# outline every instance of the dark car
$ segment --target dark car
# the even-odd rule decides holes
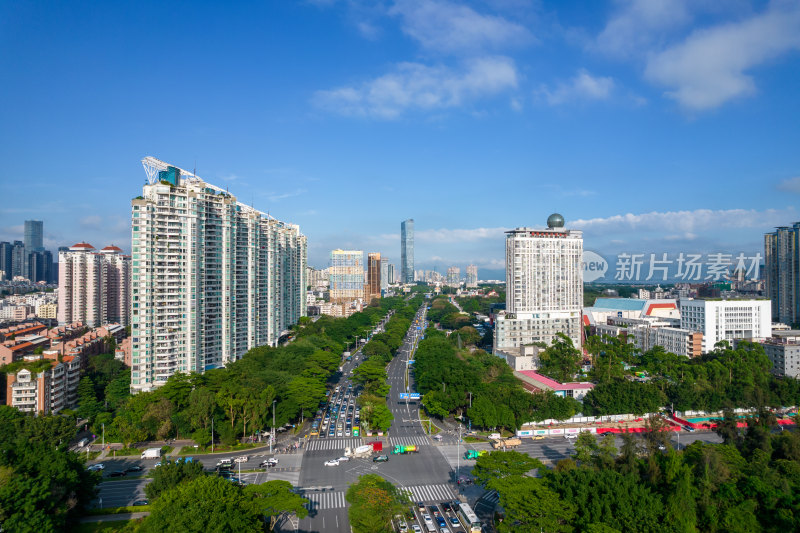
[[[114,471],[109,474],[109,477],[122,477],[127,475],[127,472],[123,470],[118,470],[120,471]]]
[[[125,471],[126,473],[130,473],[139,472],[143,471],[143,467],[142,467],[138,465],[133,465],[135,466],[128,467]]]
[[[597,435],[601,436],[604,436],[613,435],[613,432],[607,431],[603,431],[605,432],[601,432]]]
[[[449,502],[444,502],[441,504],[441,508],[446,512],[450,512],[452,510],[451,505]]]

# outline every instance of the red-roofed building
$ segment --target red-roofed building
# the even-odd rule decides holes
[[[522,381],[525,388],[530,392],[539,392],[552,391],[559,396],[571,397],[577,400],[582,400],[587,393],[594,388],[594,384],[586,382],[578,382],[560,383],[548,377],[531,370],[524,370],[520,371],[515,371],[514,375]]]

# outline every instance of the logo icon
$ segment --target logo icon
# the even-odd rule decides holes
[[[608,263],[603,257],[595,252],[588,250],[584,250],[582,259],[583,279],[584,282],[591,282],[603,278],[608,269]]]

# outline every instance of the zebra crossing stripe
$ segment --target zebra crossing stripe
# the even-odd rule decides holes
[[[324,510],[329,509],[342,508],[346,506],[345,496],[344,492],[338,491],[340,492],[332,492],[310,493],[303,496],[310,501],[305,506],[309,511],[314,510]]]
[[[487,495],[486,494],[483,498],[486,502],[491,504],[495,504],[499,502],[499,494],[495,491],[493,491]]]
[[[413,501],[420,501],[424,502],[437,501],[451,501],[454,497],[449,485],[424,485],[422,486],[416,486],[406,487],[406,491],[409,492]]]

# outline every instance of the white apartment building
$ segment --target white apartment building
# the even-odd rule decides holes
[[[558,332],[568,335],[577,348],[582,344],[582,310],[583,298],[582,265],[583,244],[581,231],[565,229],[563,217],[557,213],[548,218],[548,229],[519,228],[506,232],[506,310],[497,316],[495,332],[495,350],[504,348],[517,347],[536,342],[543,342],[549,345]]]
[[[74,245],[67,251],[59,251],[59,282],[57,320],[62,325],[80,321],[92,327],[97,327],[110,322],[126,325],[130,324],[130,256],[123,255],[121,249],[115,246],[107,246],[98,252],[91,244],[83,242]]]
[[[77,401],[77,389],[80,378],[80,356],[65,356],[62,361],[44,359],[40,356],[32,357],[23,368],[7,375],[7,383],[6,404],[21,411],[45,414],[54,414],[66,408],[75,408]]]
[[[605,335],[622,338],[628,343],[633,345],[642,352],[648,351],[656,346],[661,346],[668,352],[688,357],[699,357],[702,353],[702,342],[703,336],[702,332],[673,327],[671,319],[661,319],[654,317],[646,317],[637,319],[617,318],[608,318],[608,323],[604,324],[599,323],[593,327],[597,335]]]
[[[478,288],[478,267],[475,265],[468,265],[466,268],[466,288]]]
[[[680,299],[679,303],[681,318],[680,327],[685,330],[700,331],[703,335],[703,353],[707,353],[713,350],[716,343],[722,340],[732,341],[736,339],[757,339],[770,337],[772,333],[772,321],[771,304],[769,300],[744,300]]]
[[[132,392],[151,390],[163,384],[174,372],[199,372],[223,366],[239,358],[252,348],[263,345],[276,345],[280,337],[306,313],[306,281],[307,243],[298,226],[285,223],[240,202],[225,190],[205,182],[193,174],[148,156],[142,161],[149,179],[142,196],[132,200]]]

